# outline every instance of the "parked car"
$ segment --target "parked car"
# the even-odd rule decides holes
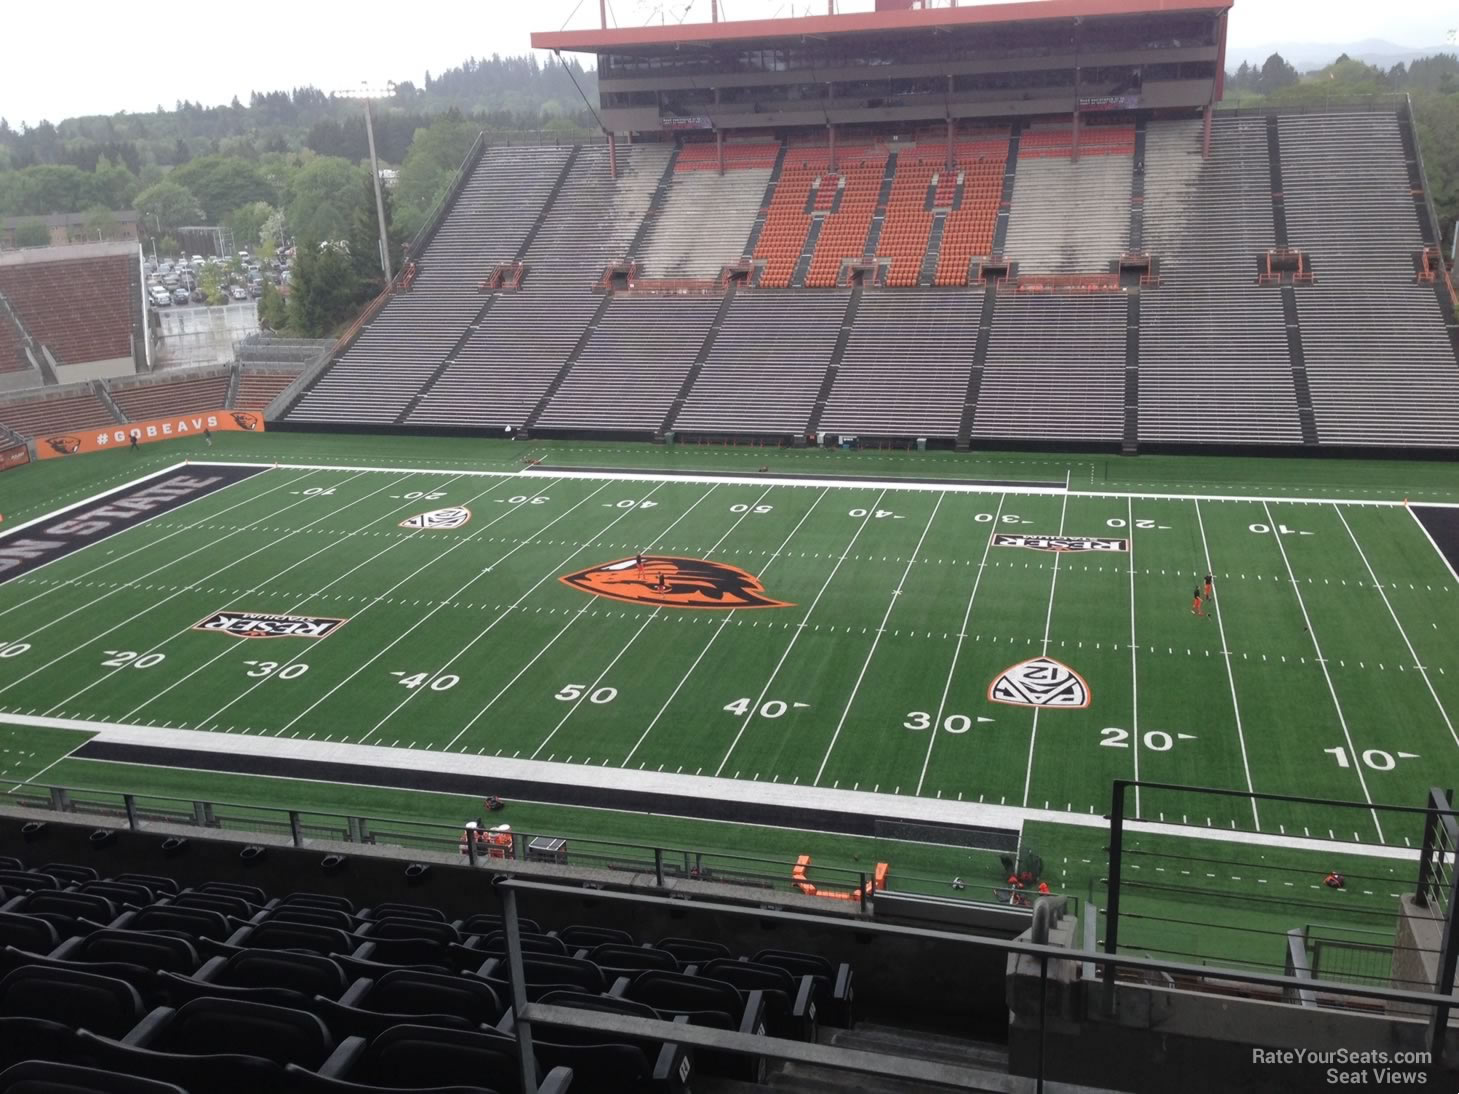
[[[153,305],[159,307],[166,306],[171,303],[171,294],[164,288],[154,286],[150,291],[150,298]]]
[[[189,291],[183,288],[176,288],[172,294],[172,299],[175,304],[182,305],[188,304],[190,300],[190,296]]]
[[[229,292],[233,300],[238,301],[245,301],[249,298],[246,290],[241,286],[234,285]]]

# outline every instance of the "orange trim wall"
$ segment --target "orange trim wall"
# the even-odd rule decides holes
[[[0,471],[9,470],[30,463],[30,457],[26,444],[21,444],[0,449]]]
[[[122,424],[106,428],[47,434],[35,437],[37,456],[41,459],[53,459],[80,453],[129,448],[129,437],[136,433],[139,445],[199,435],[205,431],[218,432],[234,431],[263,432],[267,426],[262,415],[243,411],[218,410],[180,415],[168,418]]]

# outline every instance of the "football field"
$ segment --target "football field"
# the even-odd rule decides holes
[[[605,792],[633,788],[653,776],[720,777],[753,800],[756,784],[883,794],[890,816],[901,798],[948,803],[950,821],[977,818],[974,804],[1041,820],[1104,815],[1115,778],[1416,807],[1432,785],[1452,785],[1459,753],[1459,583],[1420,515],[1445,511],[1386,501],[1222,493],[1095,492],[1076,481],[974,483],[532,467],[510,471],[205,462],[173,466],[6,531],[1,541],[0,719],[18,725],[104,732],[113,727],[215,734],[222,755],[230,737],[373,746],[421,752],[594,768]],[[1131,797],[1141,818],[1205,829],[1415,847],[1420,830],[1394,813],[1150,791]],[[1209,572],[1215,594],[1193,613],[1193,595]]]

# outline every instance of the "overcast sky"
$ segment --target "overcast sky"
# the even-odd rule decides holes
[[[122,110],[147,111],[185,99],[210,105],[247,97],[251,90],[274,90],[309,84],[331,91],[389,79],[421,81],[423,73],[453,67],[466,57],[527,52],[531,31],[596,26],[599,0],[430,0],[410,10],[372,0],[308,0],[288,6],[211,3],[120,8],[111,0],[75,0],[54,4],[16,2],[4,4],[3,35],[9,46],[0,65],[0,114],[13,124]],[[1236,0],[1229,35],[1235,47],[1285,42],[1349,43],[1376,38],[1415,48],[1442,43],[1459,22],[1459,0],[1403,0],[1395,7],[1366,0]],[[611,0],[611,25],[638,26],[666,10],[669,21],[706,21],[710,0]],[[825,0],[720,0],[728,19],[742,19],[825,10]],[[837,0],[839,12],[872,10],[875,0]]]

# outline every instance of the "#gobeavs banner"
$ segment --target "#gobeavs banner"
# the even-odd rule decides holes
[[[129,447],[131,437],[135,435],[139,444],[201,435],[205,432],[236,431],[261,432],[265,430],[265,421],[261,414],[238,411],[218,410],[114,426],[99,430],[76,431],[37,436],[36,449],[39,459],[51,459],[74,454]]]
[[[0,448],[0,471],[8,470],[28,463],[30,458],[26,444]]]

